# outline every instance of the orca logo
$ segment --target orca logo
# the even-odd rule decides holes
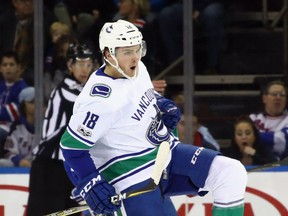
[[[113,29],[113,25],[110,25],[110,26],[106,28],[106,32],[109,33],[111,33]]]

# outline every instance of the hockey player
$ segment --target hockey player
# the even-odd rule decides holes
[[[32,162],[30,174],[29,190],[29,194],[27,212],[27,216],[43,215],[55,211],[64,210],[64,209],[78,205],[77,203],[70,199],[70,194],[74,186],[70,181],[66,174],[63,164],[63,157],[59,148],[60,139],[68,123],[69,119],[72,114],[73,105],[76,99],[94,68],[94,53],[84,44],[73,43],[69,45],[66,56],[67,60],[67,73],[65,77],[53,91],[51,92],[44,118],[41,142],[34,150],[35,158]]]
[[[146,48],[140,32],[134,25],[127,21],[120,20],[104,24],[100,33],[99,43],[105,62],[96,72],[92,74],[74,104],[73,114],[61,139],[61,149],[66,162],[70,167],[74,175],[74,181],[80,194],[84,198],[91,209],[96,213],[135,216],[164,216],[164,196],[187,194],[198,194],[202,196],[211,190],[214,200],[212,216],[242,216],[244,211],[244,196],[247,179],[247,173],[239,161],[222,156],[216,151],[181,143],[170,133],[176,126],[180,118],[180,112],[173,102],[161,96],[155,92],[146,68],[140,58],[145,55]],[[167,163],[167,174],[161,181],[161,185],[156,190],[126,199],[119,203],[111,203],[110,197],[117,194],[140,188],[145,185],[151,176],[158,147],[164,140],[170,143],[171,154]]]

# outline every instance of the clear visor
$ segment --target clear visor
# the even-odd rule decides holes
[[[142,51],[141,49],[141,57],[144,57],[146,55],[147,49],[146,41],[142,40],[141,47]]]
[[[119,47],[115,49],[115,54],[110,53],[115,57],[123,56],[130,57],[136,54],[139,57],[144,57],[146,54],[147,49],[145,40],[144,42],[143,40],[140,45],[140,48],[138,44],[130,46],[125,47]],[[134,48],[133,48],[129,48],[133,46]],[[119,49],[121,48],[121,52]],[[137,45],[137,48],[135,48],[136,47]]]

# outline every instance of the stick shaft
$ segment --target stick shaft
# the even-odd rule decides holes
[[[66,210],[60,211],[46,215],[47,216],[66,216],[81,212],[86,210],[90,209],[88,205],[80,205],[82,206],[73,207]]]
[[[144,187],[137,190],[121,194],[116,195],[112,197],[111,198],[111,202],[115,204],[119,203],[119,201],[125,199],[145,193],[150,192],[156,189],[160,181],[161,176],[166,164],[170,151],[170,144],[167,142],[162,142],[159,147],[155,161],[153,172],[151,177],[151,181]]]

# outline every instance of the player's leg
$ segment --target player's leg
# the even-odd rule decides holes
[[[222,156],[216,156],[219,154],[212,150],[202,148],[198,148],[192,145],[180,144],[172,152],[172,159],[169,168],[168,183],[163,187],[165,188],[164,193],[170,195],[193,194],[198,194],[201,196],[205,195],[208,191],[211,191],[213,196],[214,202],[213,216],[226,216],[230,215],[237,216],[243,215],[244,196],[247,180],[247,174],[242,164],[238,161]]]
[[[148,193],[146,193],[125,199],[123,201],[121,209],[121,214],[117,214],[120,215],[135,216],[149,216],[153,215],[162,216],[175,216],[175,214],[167,214],[167,212],[165,212],[165,206],[167,209],[167,207],[171,208],[174,212],[176,211],[171,201],[171,203],[170,204],[169,200],[164,199],[163,195],[162,195],[159,186],[157,189]],[[146,185],[146,181],[141,183],[137,184],[128,188],[121,193],[125,192],[140,188]]]
[[[213,196],[214,201],[213,208],[213,216],[240,216],[244,215],[244,195],[246,187],[247,181],[247,173],[245,169],[242,164],[238,161],[233,159],[222,156],[216,156],[211,165],[208,176],[206,180],[204,188],[200,190],[207,190],[211,191]]]

